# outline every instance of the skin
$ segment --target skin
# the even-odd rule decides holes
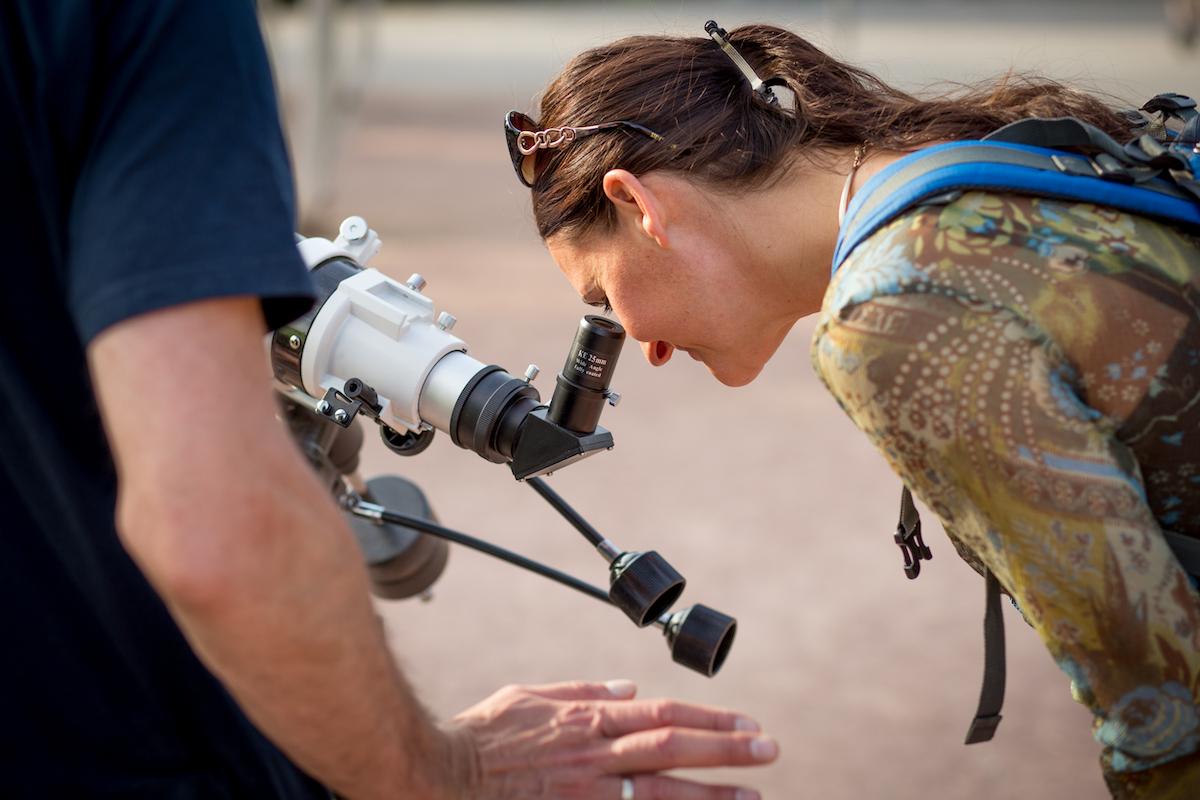
[[[648,363],[660,367],[679,349],[705,364],[717,380],[732,387],[753,381],[797,320],[819,310],[829,279],[838,228],[838,202],[853,160],[852,150],[833,153],[832,168],[820,168],[801,161],[770,187],[738,193],[718,192],[677,172],[657,171],[638,176],[621,169],[610,170],[603,179],[604,192],[616,210],[616,224],[611,230],[552,236],[546,242],[550,254],[584,301],[594,305],[608,304],[631,336],[640,342]],[[905,153],[878,151],[866,158],[854,175],[852,192]]]
[[[627,681],[505,688],[441,726],[428,717],[394,661],[369,598],[367,574],[347,524],[278,420],[262,343],[265,326],[256,298],[234,297],[191,303],[134,317],[103,331],[88,347],[89,368],[118,472],[117,528],[123,544],[164,601],[199,658],[222,681],[254,723],[302,768],[346,799],[504,800],[559,797],[612,800],[620,796],[620,775],[634,776],[638,799],[748,800],[758,794],[656,774],[676,767],[758,765],[776,759],[778,748],[752,721],[735,712],[664,700],[634,700],[635,687]]]

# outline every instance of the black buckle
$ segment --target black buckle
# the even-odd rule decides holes
[[[920,574],[920,560],[932,560],[932,553],[929,547],[925,545],[922,536],[920,519],[918,519],[910,531],[906,531],[902,521],[897,526],[897,530],[894,536],[894,540],[901,550],[904,561],[904,572],[907,578],[914,579]]]
[[[1057,155],[1051,155],[1051,162],[1062,172],[1069,175],[1094,178],[1101,174],[1095,164],[1087,158],[1079,156]]]
[[[964,744],[968,745],[990,741],[993,737],[1002,717],[1000,713],[988,716],[978,716],[973,719],[968,731]]]
[[[1184,110],[1196,108],[1197,104],[1193,98],[1179,93],[1168,92],[1156,95],[1143,105],[1142,109],[1149,112],[1158,112],[1177,113]]]
[[[1188,169],[1189,165],[1187,158],[1183,153],[1172,149],[1149,134],[1145,134],[1140,137],[1127,143],[1124,148],[1125,153],[1132,159],[1138,162],[1143,166],[1159,169]]]
[[[382,410],[382,406],[374,389],[357,378],[352,378],[344,384],[344,392],[330,387],[317,407],[317,411],[341,427],[348,428],[358,413],[365,413],[378,421],[378,416]]]

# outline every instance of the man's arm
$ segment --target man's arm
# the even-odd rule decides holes
[[[90,369],[119,473],[117,526],[124,544],[166,603],[194,649],[260,728],[310,774],[348,797],[455,797],[452,744],[428,720],[393,663],[369,600],[366,575],[347,525],[276,419],[262,343],[263,323],[257,299],[233,298],[194,303],[131,318],[102,332],[89,346]]]

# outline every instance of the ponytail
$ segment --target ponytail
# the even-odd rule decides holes
[[[576,235],[612,227],[615,211],[603,194],[602,177],[609,169],[622,168],[639,175],[656,170],[683,172],[716,188],[739,191],[760,187],[784,175],[797,156],[817,160],[833,152],[865,144],[874,149],[907,150],[938,141],[977,138],[1020,118],[1074,116],[1123,141],[1131,136],[1131,123],[1093,96],[1044,78],[1008,74],[993,83],[923,100],[892,87],[869,72],[838,60],[786,29],[768,25],[748,25],[729,32],[728,39],[760,77],[793,95],[793,101],[774,104],[757,92],[733,62],[707,37],[634,36],[583,53],[571,60],[542,96],[540,124],[545,128],[566,125],[581,126],[616,120],[634,121],[662,135],[662,141],[626,133],[588,137],[539,160],[539,173],[532,190],[534,213],[541,236]]]

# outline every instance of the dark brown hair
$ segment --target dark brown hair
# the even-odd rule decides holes
[[[736,28],[727,38],[762,78],[780,78],[795,96],[795,112],[770,104],[757,94],[722,50],[708,37],[634,36],[584,52],[571,60],[542,96],[539,122],[543,128],[624,120],[635,121],[663,135],[664,143],[625,130],[584,138],[561,150],[541,152],[532,196],[535,219],[542,238],[559,233],[576,235],[612,226],[615,211],[604,195],[601,181],[606,171],[619,167],[640,175],[657,169],[684,172],[717,188],[740,190],[762,185],[783,174],[798,154],[816,158],[831,151],[865,144],[874,149],[905,150],[936,141],[976,138],[1019,118],[1073,116],[1097,126],[1122,142],[1131,137],[1131,123],[1094,96],[1046,79],[1009,75],[983,87],[972,87],[931,99],[921,99],[896,89],[866,71],[837,60],[799,36],[781,28],[761,24]]]

